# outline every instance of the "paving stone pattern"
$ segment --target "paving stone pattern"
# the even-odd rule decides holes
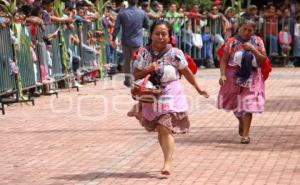
[[[200,70],[197,76],[200,83],[206,87],[211,95],[209,99],[202,98],[186,81],[182,80],[190,105],[190,110],[189,114],[192,125],[189,134],[175,136],[176,144],[172,173],[170,177],[161,176],[159,171],[162,166],[163,156],[157,140],[157,133],[147,133],[135,119],[127,117],[126,114],[134,102],[130,96],[129,90],[122,85],[122,76],[115,76],[115,80],[101,79],[96,86],[92,84],[85,85],[79,92],[62,90],[57,100],[54,96],[44,96],[36,99],[36,106],[15,104],[7,107],[5,116],[0,115],[0,185],[132,185],[157,185],[164,184],[175,185],[227,184],[240,185],[253,184],[257,185],[270,184],[300,184],[300,68],[275,68],[266,84],[267,103],[263,114],[255,114],[251,131],[251,144],[241,146],[238,134],[238,124],[232,113],[222,111],[215,109],[215,102],[218,89],[219,69]]]

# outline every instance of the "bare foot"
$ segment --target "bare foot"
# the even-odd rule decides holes
[[[170,171],[166,170],[162,170],[161,173],[163,175],[170,175]]]
[[[164,175],[170,175],[171,173],[170,166],[169,165],[165,165],[163,169],[161,170],[161,174]]]

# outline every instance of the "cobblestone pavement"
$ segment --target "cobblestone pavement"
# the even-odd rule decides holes
[[[122,78],[116,75],[116,80],[112,81],[108,79],[100,80],[96,86],[89,84],[81,88],[79,92],[63,90],[59,94],[59,98],[44,96],[36,99],[36,106],[15,104],[8,107],[6,116],[0,115],[0,185],[95,185],[99,184],[108,185],[126,184],[131,185],[181,184],[185,185],[222,184],[300,184],[300,68],[276,68],[267,82],[267,101],[265,113],[254,115],[251,133],[252,140],[250,145],[241,145],[237,129],[238,125],[232,113],[217,110],[214,105],[218,88],[217,82],[219,73],[218,69],[201,70],[198,75],[199,82],[206,86],[211,95],[210,99],[205,99],[198,95],[192,87],[183,80],[191,107],[189,115],[192,123],[190,134],[176,136],[176,145],[172,175],[167,178],[160,175],[159,171],[162,166],[162,153],[158,143],[156,133],[147,133],[135,119],[127,117],[126,114],[133,104],[128,89],[122,86]]]

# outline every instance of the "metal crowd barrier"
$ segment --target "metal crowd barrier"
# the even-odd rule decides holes
[[[22,27],[21,36],[20,40],[20,44],[18,50],[17,54],[17,58],[19,70],[20,77],[22,81],[22,86],[23,90],[28,89],[32,87],[35,87],[36,85],[34,74],[34,70],[32,58],[30,48],[30,42],[31,42],[30,38],[31,38],[28,30],[27,27],[23,26]]]
[[[16,30],[21,29],[20,37],[15,37],[13,32],[8,27],[0,29],[0,43],[1,47],[0,52],[0,101],[2,114],[5,114],[4,104],[8,104],[26,102],[31,102],[34,106],[34,100],[29,96],[26,98],[22,96],[22,92],[26,89],[35,84],[33,68],[32,60],[31,59],[28,38],[26,33],[27,29],[20,25],[16,25]],[[5,95],[10,95],[10,97],[5,97]]]
[[[0,95],[6,94],[8,91],[12,91],[14,89],[15,85],[15,81],[14,77],[11,72],[10,65],[13,59],[13,53],[12,51],[10,29],[8,28],[1,28],[0,31],[0,78]]]

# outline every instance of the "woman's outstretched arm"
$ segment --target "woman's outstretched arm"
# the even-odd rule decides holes
[[[190,84],[194,86],[194,87],[200,95],[201,95],[207,98],[209,97],[209,94],[206,92],[207,91],[201,88],[200,87],[196,80],[194,76],[188,67],[186,67],[184,68],[180,70],[179,70],[182,74],[187,80]]]

